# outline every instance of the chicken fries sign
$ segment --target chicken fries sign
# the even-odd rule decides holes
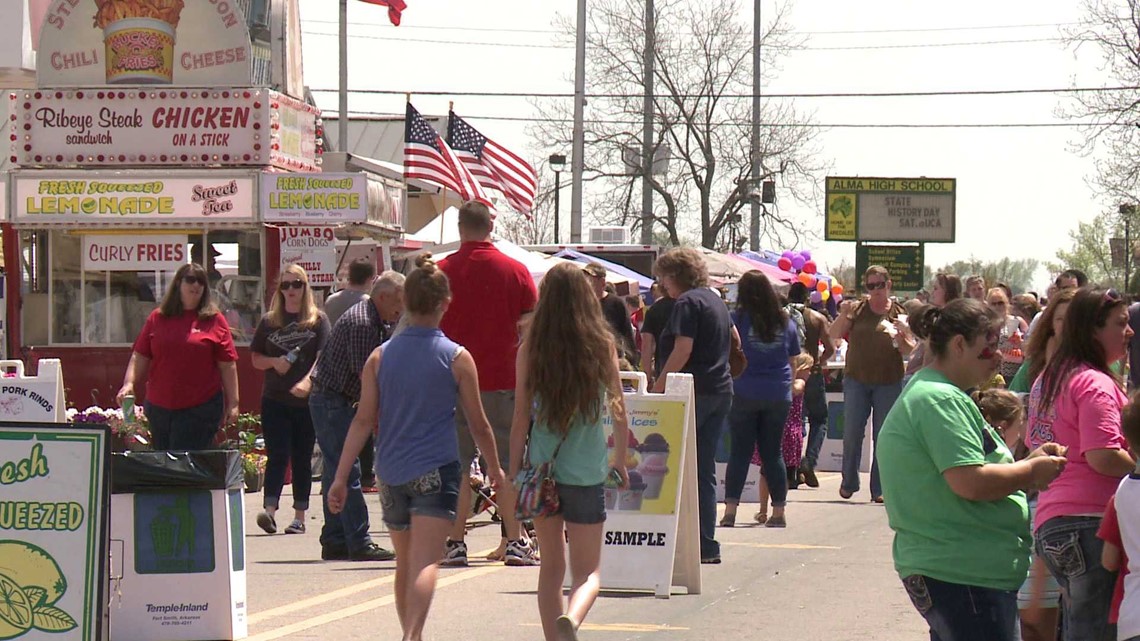
[[[236,0],[57,0],[51,3],[40,34],[40,46],[37,58],[37,82],[40,87],[71,87],[113,85],[159,85],[242,86],[251,84],[251,44],[245,17]]]

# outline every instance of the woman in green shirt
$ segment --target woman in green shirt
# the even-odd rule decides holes
[[[1050,444],[1016,463],[1001,437],[988,425],[966,391],[989,379],[1000,363],[999,340],[1000,318],[983,304],[969,298],[953,301],[942,309],[932,308],[910,323],[916,335],[926,341],[935,361],[917,373],[887,416],[878,445],[881,477],[890,526],[894,531],[894,563],[913,603],[931,627],[931,638],[941,641],[987,640],[1012,641],[1017,638],[1017,592],[1029,569],[1030,533],[1024,489],[1042,489],[1059,474],[1066,460],[1057,445]]]

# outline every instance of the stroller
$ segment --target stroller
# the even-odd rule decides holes
[[[477,516],[485,511],[489,513],[492,521],[502,523],[502,517],[499,511],[499,505],[497,499],[497,494],[480,464],[481,456],[476,456],[469,469],[469,482],[474,493],[473,509],[468,518]],[[537,548],[537,542],[532,521],[523,521],[522,526],[531,542]]]

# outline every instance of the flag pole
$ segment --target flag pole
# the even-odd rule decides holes
[[[348,0],[340,0],[339,27],[339,72],[338,105],[339,112],[338,125],[338,139],[340,151],[349,152],[348,139],[348,40],[347,34],[348,22]]]
[[[402,227],[406,233],[410,220],[410,214],[409,209],[410,203],[409,190],[409,186],[406,167],[402,166],[401,177],[402,175],[403,193],[402,197],[403,203],[403,214]],[[410,104],[411,93],[406,91],[405,95],[407,104]],[[405,121],[405,131],[407,127],[407,123]]]

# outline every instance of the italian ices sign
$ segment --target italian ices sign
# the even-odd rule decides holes
[[[106,583],[106,558],[107,444],[105,428],[7,423],[0,425],[0,611],[0,639],[81,639],[85,641],[102,638],[103,587]]]

